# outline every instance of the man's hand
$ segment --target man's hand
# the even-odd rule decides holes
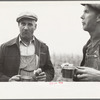
[[[46,81],[46,73],[45,72],[41,72],[37,77],[36,75],[36,80],[39,81]]]
[[[14,75],[16,76],[12,76],[9,80],[9,82],[14,82],[17,81],[15,82],[20,81],[21,77],[21,75]]]
[[[80,81],[100,81],[100,71],[97,70],[93,68],[85,67],[77,67],[76,70],[77,79]]]
[[[46,73],[41,71],[43,70],[40,68],[38,68],[38,69],[34,71],[34,74],[37,81],[46,81]]]

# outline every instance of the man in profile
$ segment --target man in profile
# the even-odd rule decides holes
[[[86,45],[84,46],[83,51],[83,59],[81,63],[81,66],[83,67],[80,67],[76,68],[76,74],[74,78],[74,80],[81,81],[100,81],[100,4],[82,4],[84,7],[84,12],[82,16],[81,16],[83,27],[84,30],[88,32],[89,32],[90,38]]]

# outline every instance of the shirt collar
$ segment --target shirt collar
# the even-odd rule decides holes
[[[21,42],[26,46],[27,46],[21,39],[20,35],[19,38],[19,45]],[[30,41],[30,45],[34,40],[35,42],[35,37],[33,35],[33,39]]]
[[[90,44],[92,45],[93,48],[97,43],[100,43],[100,39],[98,40],[97,40],[93,42],[91,40]]]

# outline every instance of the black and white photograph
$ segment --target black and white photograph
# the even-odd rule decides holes
[[[54,98],[58,99],[59,98],[83,98],[100,98],[100,97],[96,90],[100,91],[99,87],[100,77],[100,2],[98,1],[40,1],[0,1],[0,82],[1,94],[0,98],[7,99],[33,99],[50,98],[50,99]],[[10,90],[11,94],[6,90]]]

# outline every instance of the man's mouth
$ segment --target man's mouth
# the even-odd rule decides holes
[[[22,33],[27,34],[28,34],[28,31],[25,31]]]
[[[82,22],[83,25],[85,25],[85,22]]]

